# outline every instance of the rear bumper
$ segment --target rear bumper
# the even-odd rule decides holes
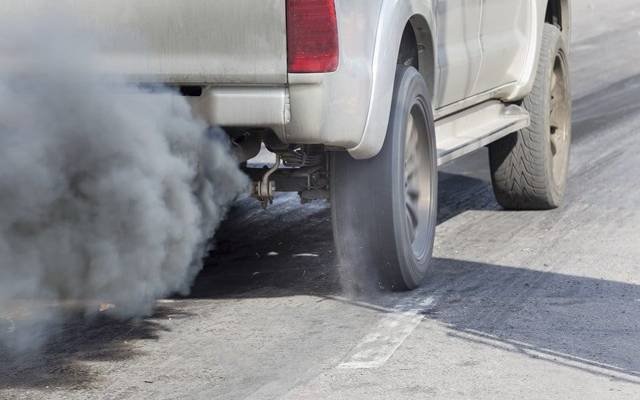
[[[280,133],[290,121],[290,113],[288,89],[284,87],[209,87],[204,89],[201,96],[189,98],[195,114],[210,123],[225,126],[258,127],[271,128]]]
[[[211,124],[229,127],[242,127],[271,128],[284,143],[307,144],[321,144],[338,148],[349,149],[358,145],[362,138],[368,110],[371,83],[370,74],[366,65],[351,65],[351,69],[361,67],[360,71],[338,72],[326,74],[289,74],[289,84],[285,86],[208,86],[204,88],[201,96],[188,98],[195,114]]]

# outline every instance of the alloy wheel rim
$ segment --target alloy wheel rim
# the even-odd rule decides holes
[[[568,146],[570,123],[570,97],[567,93],[568,89],[565,66],[560,54],[556,56],[551,77],[550,90],[550,115],[549,119],[550,139],[549,143],[552,157],[551,161],[554,182],[558,185],[560,185],[565,174],[568,158]]]
[[[425,141],[427,140],[425,118],[420,106],[416,104],[412,108],[407,121],[405,136],[404,167],[404,192],[407,233],[415,259],[421,261],[426,257],[428,248],[428,232],[431,197],[431,180],[429,168],[429,157]]]

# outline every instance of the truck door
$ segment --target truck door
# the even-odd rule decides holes
[[[526,54],[528,47],[532,18],[530,17],[533,10],[531,0],[482,0],[482,20],[480,37],[482,45],[483,56],[475,91],[479,93],[493,89],[518,80],[526,59]]]
[[[479,39],[482,0],[435,0],[435,7],[438,53],[439,83],[436,93],[434,107],[439,108],[457,102],[472,94],[479,69],[481,60],[481,47]]]

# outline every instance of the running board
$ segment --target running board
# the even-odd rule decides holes
[[[530,124],[530,118],[528,112],[518,105],[507,105],[498,101],[489,101],[436,121],[435,126],[438,157],[438,165],[440,166],[502,138],[513,132],[526,127]]]

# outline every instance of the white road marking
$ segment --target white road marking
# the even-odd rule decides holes
[[[400,303],[387,315],[379,321],[375,328],[360,341],[344,362],[338,365],[338,369],[371,369],[383,366],[416,328],[424,318],[422,313],[435,304],[435,297],[428,297],[416,306],[416,299],[412,297]],[[412,303],[414,307],[408,308]]]

